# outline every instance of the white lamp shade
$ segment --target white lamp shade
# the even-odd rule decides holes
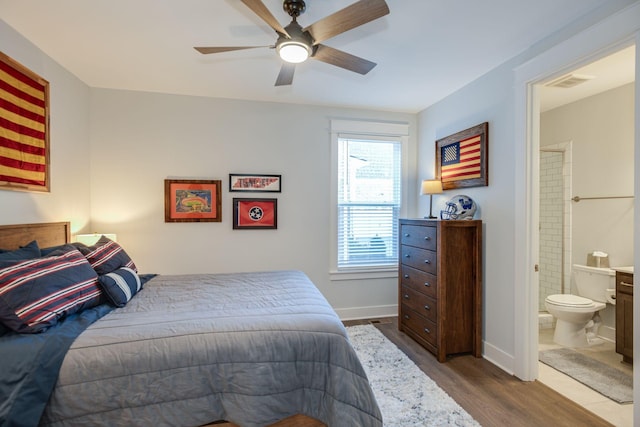
[[[91,234],[79,234],[75,235],[75,241],[90,246],[94,245],[103,235],[111,240],[115,242],[117,241],[117,235],[110,233],[95,233]]]
[[[433,179],[435,180],[422,180],[421,193],[423,195],[439,194],[443,192],[442,182],[439,180]]]

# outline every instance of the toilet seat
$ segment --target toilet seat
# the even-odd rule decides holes
[[[592,307],[596,304],[590,299],[571,294],[554,294],[556,295],[551,295],[546,298],[546,302],[557,306],[583,308]]]

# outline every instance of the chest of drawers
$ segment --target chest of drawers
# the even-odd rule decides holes
[[[435,355],[441,363],[450,355],[461,353],[470,353],[481,358],[482,328],[482,259],[481,252],[482,224],[480,220],[445,221],[441,220],[400,219],[398,302],[399,312],[399,329],[411,337]]]

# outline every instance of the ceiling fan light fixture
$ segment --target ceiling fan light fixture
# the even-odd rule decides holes
[[[290,63],[301,63],[307,60],[311,54],[311,48],[304,43],[298,41],[292,40],[288,40],[278,44],[277,50],[280,57],[283,60]]]

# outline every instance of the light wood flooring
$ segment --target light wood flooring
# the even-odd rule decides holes
[[[597,416],[538,381],[524,382],[510,375],[486,360],[468,355],[453,356],[445,363],[439,363],[434,356],[404,334],[398,331],[396,318],[376,319],[344,322],[346,326],[372,323],[448,394],[483,426],[537,427],[544,426],[565,427],[586,426],[610,426],[614,425]]]

